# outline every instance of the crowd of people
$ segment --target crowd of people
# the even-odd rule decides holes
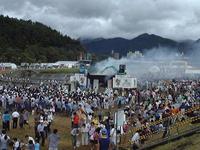
[[[86,147],[92,150],[115,150],[119,142],[124,142],[120,137],[129,133],[134,129],[133,135],[131,139],[134,149],[137,149],[143,141],[140,137],[147,134],[164,130],[163,135],[163,139],[167,136],[169,127],[170,125],[188,118],[189,117],[198,115],[198,111],[186,112],[192,108],[199,107],[200,93],[200,81],[196,80],[163,80],[151,82],[147,85],[138,85],[138,89],[121,90],[107,89],[102,92],[98,92],[86,89],[77,88],[77,91],[69,92],[63,87],[62,83],[54,80],[37,85],[31,84],[8,84],[3,83],[0,87],[0,104],[2,108],[2,130],[0,140],[1,145],[0,149],[8,149],[9,144],[15,150],[21,149],[25,148],[29,150],[35,150],[40,149],[48,142],[48,150],[57,150],[61,139],[57,129],[51,129],[51,126],[56,116],[62,113],[71,118],[71,130],[70,134],[73,148],[76,149],[81,146]],[[35,135],[26,135],[27,142],[15,137],[11,139],[7,133],[10,129],[12,124],[13,130],[23,129],[24,127],[34,130],[34,134]],[[116,112],[119,110],[123,110],[124,117],[121,118],[123,125],[119,125],[116,120]],[[29,122],[31,115],[34,119],[34,129],[31,126]],[[162,119],[165,120],[152,125],[151,123]],[[174,115],[173,119],[164,119]]]
[[[85,115],[82,107],[76,111],[73,115],[73,120],[74,124],[72,132],[73,137],[75,137],[79,134],[82,136],[82,145],[85,145],[85,141],[83,139],[87,139],[86,143],[90,143],[92,148],[97,147],[101,149],[101,145],[105,146],[107,141],[101,142],[102,135],[106,130],[107,136],[107,140],[109,140],[111,149],[116,149],[117,143],[124,142],[119,136],[128,134],[131,129],[134,129],[133,135],[131,140],[133,144],[134,149],[138,149],[145,140],[140,137],[153,133],[161,131],[163,132],[163,139],[168,135],[170,126],[177,122],[185,120],[190,117],[199,116],[200,89],[200,82],[196,80],[182,80],[176,81],[177,80],[167,81],[159,81],[150,83],[149,87],[140,87],[137,89],[127,90],[119,92],[120,91],[107,90],[102,94],[98,94],[93,100],[93,102],[96,102],[95,108],[97,113]],[[113,113],[103,114],[99,112],[99,108],[106,110],[106,109],[110,110],[116,107],[124,110],[125,118],[124,122],[122,126],[116,128]],[[97,143],[95,147],[93,143]],[[76,147],[75,142],[74,143],[74,147]],[[196,108],[191,111],[192,108]],[[157,124],[153,123],[157,121]]]

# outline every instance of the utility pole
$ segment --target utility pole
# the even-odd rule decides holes
[[[118,131],[117,133],[118,127],[118,110],[117,108],[116,117],[116,150],[118,150]]]

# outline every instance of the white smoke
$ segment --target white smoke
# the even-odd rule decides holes
[[[200,56],[200,41],[198,42],[197,42],[189,49],[188,56],[189,60],[192,65],[196,67],[200,67],[200,58],[199,60]]]
[[[126,66],[126,73],[129,75],[136,77],[140,79],[149,79],[147,80],[156,79],[167,79],[180,78],[184,78],[185,76],[185,69],[188,68],[190,59],[174,49],[163,47],[158,47],[160,48],[156,48],[149,50],[145,50],[145,52],[142,57],[138,58],[132,57],[122,57],[122,58],[118,60],[111,57],[95,64],[94,69],[95,67],[95,73],[98,74],[112,75],[112,74],[116,73],[113,68],[114,66],[118,71],[120,63],[121,64],[125,64]],[[197,56],[200,56],[200,52],[199,50],[199,55]]]

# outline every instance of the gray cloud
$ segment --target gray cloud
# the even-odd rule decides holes
[[[157,34],[166,37],[180,40],[187,39],[195,39],[200,38],[200,10],[199,12],[200,4],[200,0],[175,0],[171,1],[165,0],[16,0],[0,0],[0,14],[11,16],[28,20],[29,19],[41,22],[58,30],[74,38],[83,37],[114,37],[119,36],[127,38],[132,38],[137,35],[145,32]]]

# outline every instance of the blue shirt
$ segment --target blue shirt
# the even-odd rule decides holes
[[[37,142],[34,146],[35,149],[33,150],[40,150],[40,144],[38,143]]]
[[[109,142],[110,144],[109,138],[100,138],[99,141],[100,146],[100,150],[108,150],[109,148]]]
[[[10,121],[11,117],[11,115],[9,114],[3,114],[2,119],[3,117],[3,122]]]

